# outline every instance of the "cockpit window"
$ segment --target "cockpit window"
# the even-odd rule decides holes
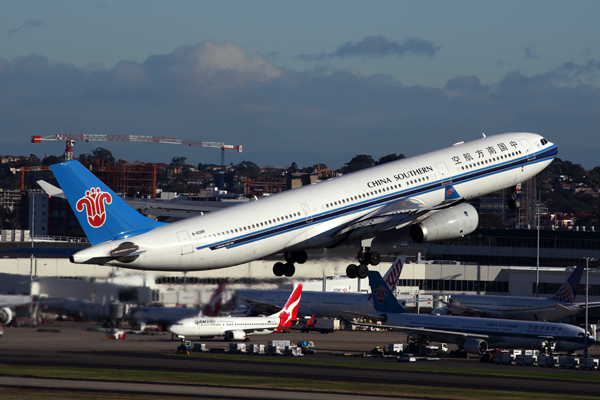
[[[545,145],[549,142],[544,138],[541,139],[541,144],[544,145]]]

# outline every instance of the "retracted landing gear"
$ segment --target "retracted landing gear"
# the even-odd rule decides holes
[[[380,262],[380,253],[375,251],[370,251],[370,247],[363,246],[359,252],[357,256],[358,261],[360,265],[351,264],[347,267],[346,272],[349,278],[357,278],[363,279],[367,277],[369,270],[368,265],[377,266]]]
[[[522,207],[522,203],[520,199],[518,197],[519,192],[520,194],[521,187],[521,183],[519,183],[512,189],[511,194],[511,199],[508,200],[507,204],[510,209],[518,209]]]
[[[306,252],[303,250],[298,251],[285,251],[284,256],[287,263],[277,262],[273,267],[273,273],[277,276],[284,276],[290,277],[294,275],[295,271],[295,267],[294,263],[302,264],[306,262],[308,257]]]

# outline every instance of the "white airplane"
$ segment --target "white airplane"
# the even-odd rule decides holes
[[[311,316],[337,318],[341,316],[349,318],[374,311],[372,294],[360,293],[327,292],[319,291],[303,291],[298,313],[302,316]],[[236,290],[234,297],[236,303],[246,303],[252,306],[253,311],[266,312],[274,312],[284,305],[288,296],[288,291],[282,290]],[[394,262],[384,276],[384,280],[391,292],[395,291],[406,257],[402,254]]]
[[[136,307],[132,312],[132,318],[139,322],[144,322],[153,321],[170,324],[183,319],[196,316],[199,317],[214,317],[218,316],[221,310],[223,296],[223,292],[227,282],[225,279],[222,279],[213,293],[209,301],[201,309],[197,308],[167,307]]]
[[[15,311],[15,307],[27,305],[32,303],[32,297],[28,295],[0,295],[0,324],[8,325],[14,318],[16,314]]]
[[[388,289],[379,272],[375,271],[369,271],[369,281],[374,297],[374,304],[377,311],[370,314],[371,318],[382,320],[382,326],[392,328],[440,342],[452,342],[458,344],[460,348],[469,353],[482,354],[486,352],[488,347],[510,349],[518,348],[541,349],[545,341],[554,342],[556,351],[572,352],[586,348],[594,344],[594,337],[584,337],[585,330],[577,326],[559,323],[523,321],[507,319],[493,319],[452,316],[412,314],[402,307]],[[371,326],[373,324],[358,324]]]
[[[371,250],[371,242],[378,233],[387,230],[409,228],[413,241],[420,242],[439,240],[467,235],[477,228],[478,216],[475,208],[463,201],[506,188],[512,188],[513,195],[508,206],[518,208],[521,204],[517,194],[522,182],[534,176],[550,164],[557,154],[557,146],[537,134],[529,133],[504,133],[467,142],[459,142],[450,147],[413,157],[402,159],[308,186],[298,188],[169,224],[148,219],[130,207],[76,160],[50,166],[92,246],[69,256],[73,263],[109,265],[134,269],[184,271],[217,269],[241,264],[282,252],[287,263],[277,262],[273,268],[275,275],[293,276],[296,263],[302,264],[307,258],[306,249],[333,247],[349,241],[360,241],[359,264],[348,265],[347,273],[350,278],[367,276],[369,264],[378,265],[381,254]]]
[[[548,321],[570,316],[576,314],[585,308],[585,303],[574,303],[584,266],[582,265],[576,268],[553,297],[549,298],[478,295],[470,295],[462,294],[452,295],[450,301],[446,303],[446,307],[434,310],[432,314],[451,314],[469,316],[480,316],[494,318],[502,318],[537,321],[543,320]],[[600,303],[596,302],[590,302],[588,307],[599,307]]]
[[[169,331],[180,337],[187,337],[194,336],[205,337],[224,336],[226,341],[233,340],[249,340],[248,335],[268,334],[287,329],[292,326],[292,321],[296,319],[302,291],[302,284],[295,286],[288,300],[282,309],[278,312],[266,317],[224,317],[206,318],[198,317],[185,319],[178,322],[170,327]]]

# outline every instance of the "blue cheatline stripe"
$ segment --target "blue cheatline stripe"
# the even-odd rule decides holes
[[[444,180],[444,186],[441,186],[442,179],[430,183],[379,197],[318,214],[312,217],[312,222],[306,223],[305,217],[287,224],[280,225],[255,232],[247,235],[220,241],[208,245],[196,247],[197,250],[208,248],[215,250],[222,248],[232,248],[302,228],[318,224],[342,216],[379,207],[417,195],[428,193],[437,190],[443,190],[445,186],[450,184],[455,185],[475,180],[484,177],[528,165],[537,164],[555,156],[558,151],[555,144],[549,148],[531,156],[525,156],[486,168],[482,168],[454,176],[450,179]]]

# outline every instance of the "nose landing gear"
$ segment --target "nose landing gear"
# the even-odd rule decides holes
[[[522,203],[520,199],[517,197],[520,192],[521,188],[521,184],[520,183],[514,187],[511,192],[511,199],[508,200],[507,204],[510,209],[518,209],[522,207]]]

